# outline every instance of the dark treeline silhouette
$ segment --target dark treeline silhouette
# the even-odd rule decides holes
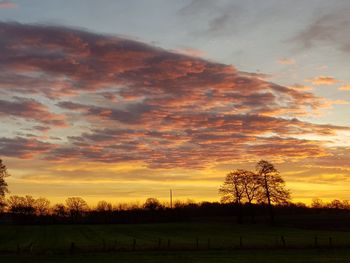
[[[102,200],[97,203],[96,207],[90,208],[85,200],[80,197],[69,197],[62,203],[51,205],[50,201],[43,197],[35,198],[29,195],[23,196],[12,195],[5,199],[5,195],[8,191],[5,179],[9,175],[5,166],[0,159],[0,202],[1,222],[11,224],[112,224],[174,222],[188,222],[202,220],[227,220],[232,222],[236,220],[240,223],[275,223],[275,215],[278,215],[278,223],[297,224],[315,226],[318,222],[328,226],[335,222],[339,223],[339,218],[333,219],[332,215],[341,215],[346,223],[350,220],[350,202],[346,200],[342,201],[336,199],[327,203],[315,198],[310,206],[300,203],[291,203],[290,198],[290,192],[285,187],[285,183],[275,167],[270,163],[263,160],[257,163],[255,172],[244,170],[236,170],[228,173],[219,191],[222,197],[220,202],[206,202],[196,203],[192,201],[182,202],[177,200],[171,206],[161,203],[157,198],[148,198],[142,205],[134,204],[119,204],[113,206],[110,202]],[[322,214],[325,221],[322,223],[319,219]],[[308,222],[305,218],[309,218]]]
[[[172,208],[166,206],[154,198],[147,199],[143,205],[113,205],[106,201],[100,201],[95,208],[89,208],[84,200],[79,197],[71,197],[66,200],[65,204],[56,204],[50,207],[47,199],[41,198],[35,199],[30,196],[21,197],[17,196],[9,196],[6,209],[2,213],[1,222],[11,224],[124,224],[147,223],[184,222],[205,221],[220,220],[234,222],[239,219],[239,223],[245,224],[248,223],[270,223],[270,217],[268,204],[262,203],[257,204],[253,203],[244,203],[240,204],[234,203],[207,202],[195,203],[190,201],[186,202],[175,202]],[[321,217],[326,220],[323,224],[330,225],[328,224],[339,223],[338,219],[329,219],[333,216],[340,215],[347,220],[346,225],[350,217],[350,206],[348,201],[335,200],[325,203],[317,199],[309,207],[302,203],[291,203],[291,202],[273,206],[275,212],[277,217],[276,223],[293,225],[300,224],[305,226],[312,226],[320,222]],[[254,222],[251,218],[252,209],[254,210]],[[310,219],[307,225],[306,218]]]
[[[239,207],[241,207],[243,202],[249,205],[253,222],[255,219],[255,213],[253,203],[262,203],[267,204],[270,217],[270,221],[273,225],[275,222],[275,217],[273,208],[273,204],[287,204],[290,200],[290,193],[285,186],[285,182],[274,165],[267,161],[261,160],[256,165],[256,172],[239,169],[229,173],[226,177],[223,185],[220,187],[219,191],[222,196],[221,201],[224,202],[233,202]],[[238,216],[238,222],[240,223],[242,217]]]

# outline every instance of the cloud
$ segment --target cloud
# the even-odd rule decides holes
[[[30,139],[19,137],[10,138],[6,138],[2,137],[0,140],[0,155],[8,157],[15,157],[25,159],[30,159],[36,156],[47,152],[55,147],[54,145],[44,142],[42,142],[32,138]]]
[[[50,113],[46,106],[32,99],[21,98],[16,96],[15,99],[11,101],[4,100],[0,100],[0,116],[5,117],[17,117],[37,122],[49,125],[56,126],[65,126],[66,124],[64,120],[64,116],[58,114]]]
[[[213,36],[220,37],[225,36],[230,33],[239,29],[238,23],[244,12],[241,6],[235,3],[231,2],[208,1],[206,0],[193,0],[179,10],[178,9],[178,14],[184,19],[193,24],[193,20],[198,21],[202,21],[201,26],[190,33],[199,36]]]
[[[295,35],[295,36],[290,39],[295,42],[301,47],[299,48],[308,49],[322,45],[332,46],[345,54],[349,54],[350,50],[350,42],[348,37],[350,33],[350,19],[348,15],[350,11],[350,6],[348,1],[339,1],[327,9],[321,11],[323,12],[318,12],[317,16],[313,20],[306,28]]]
[[[0,1],[0,9],[10,9],[17,8],[18,6],[17,4],[10,1],[2,0],[4,1]]]
[[[181,48],[173,50],[177,53],[178,53],[194,57],[203,57],[207,54],[204,51],[197,49],[186,47],[185,48]]]
[[[296,61],[294,59],[290,58],[281,58],[277,60],[278,65],[279,64],[286,65],[292,65],[296,63]]]
[[[344,85],[340,87],[339,86],[339,90],[346,91],[350,91],[350,84],[348,85]]]
[[[310,79],[306,80],[314,85],[331,85],[336,84],[340,82],[342,82],[331,76],[319,76],[312,79]]]
[[[302,121],[297,118],[313,115],[335,103],[319,97],[304,89],[279,85],[267,81],[268,75],[238,71],[234,66],[214,62],[198,57],[165,50],[161,48],[121,37],[97,34],[81,30],[58,26],[28,25],[16,23],[0,23],[0,91],[13,100],[0,100],[0,118],[15,117],[33,121],[32,132],[45,131],[47,138],[61,138],[56,146],[44,141],[33,141],[32,145],[20,137],[7,138],[1,143],[0,154],[23,158],[38,157],[46,160],[67,162],[79,160],[108,163],[139,162],[153,168],[201,168],[224,162],[274,156],[279,160],[283,158],[302,159],[309,155],[324,156],[329,138],[350,128],[327,124],[323,125]],[[68,124],[64,134],[46,128]],[[317,141],[303,139],[305,135],[324,138]],[[20,96],[33,97],[37,100],[20,98]],[[34,148],[31,155],[26,149]],[[19,145],[25,145],[22,152]]]
[[[301,91],[309,91],[313,90],[313,87],[309,86],[307,86],[299,84],[295,84],[288,87],[294,89]]]

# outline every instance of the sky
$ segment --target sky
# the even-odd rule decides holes
[[[55,202],[61,202],[69,196],[83,196],[90,204],[105,199],[115,202],[141,202],[148,197],[156,197],[164,201],[168,199],[169,189],[173,189],[174,199],[219,201],[218,190],[229,170],[241,168],[253,170],[257,161],[265,158],[276,165],[292,193],[293,201],[310,202],[313,198],[349,200],[350,176],[350,78],[348,71],[350,64],[350,2],[345,0],[264,0],[217,0],[144,0],[97,0],[2,0],[0,4],[0,154],[11,175],[7,180],[12,195],[44,196]]]

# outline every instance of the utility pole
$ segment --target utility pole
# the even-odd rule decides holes
[[[172,189],[170,189],[170,207],[172,210]]]

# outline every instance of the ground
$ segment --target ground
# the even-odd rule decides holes
[[[270,226],[258,224],[245,224],[241,225],[225,222],[194,222],[190,223],[103,225],[80,225],[8,226],[0,226],[0,262],[125,262],[199,262],[203,263],[209,262],[316,262],[324,263],[337,262],[350,262],[350,232],[344,231],[318,230],[312,230],[292,227]]]

